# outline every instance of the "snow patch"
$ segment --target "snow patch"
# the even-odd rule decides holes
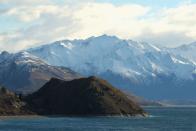
[[[60,45],[70,50],[74,47],[72,43],[68,42],[69,43],[65,43],[61,42]]]
[[[150,45],[151,47],[155,49],[155,50],[160,52],[162,50],[157,47],[151,44]]]
[[[171,57],[174,63],[186,64],[190,64],[185,62],[184,62],[172,56],[173,57]]]

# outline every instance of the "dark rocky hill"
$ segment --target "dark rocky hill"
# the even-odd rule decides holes
[[[90,77],[88,78],[83,78],[77,79],[70,81],[64,81],[59,79],[53,78],[40,89],[36,92],[26,97],[26,100],[30,106],[33,111],[39,114],[44,115],[123,115],[132,115],[130,116],[139,115],[146,115],[142,108],[139,107],[135,102],[131,100],[123,93],[119,90],[114,87],[104,80],[94,77]]]

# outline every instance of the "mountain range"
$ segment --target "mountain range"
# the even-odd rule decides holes
[[[188,59],[194,63],[196,63],[196,52],[195,54],[196,48],[196,42],[192,42],[194,43],[191,43],[187,45],[183,45],[175,48],[167,49],[167,51],[174,54],[185,58]]]
[[[0,74],[4,74],[0,77],[0,83],[2,83],[9,87],[13,87],[10,83],[14,84],[21,81],[16,79],[19,74],[21,75],[20,78],[27,78],[35,84],[39,83],[36,78],[44,78],[43,82],[38,86],[35,85],[30,87],[25,85],[21,87],[20,85],[14,88],[21,91],[31,89],[37,90],[44,83],[52,77],[56,77],[62,79],[73,79],[79,77],[80,75],[85,76],[89,76],[94,75],[107,80],[115,86],[126,92],[130,92],[148,99],[161,100],[169,99],[178,100],[191,100],[196,99],[195,93],[196,77],[196,57],[194,53],[196,50],[196,44],[194,43],[188,45],[184,45],[176,48],[161,48],[145,42],[139,42],[121,39],[115,36],[102,35],[97,37],[92,37],[82,40],[64,40],[58,41],[37,47],[28,49],[19,53],[11,54],[3,51],[0,56]],[[30,75],[20,74],[26,68],[20,68],[24,66],[30,68]],[[12,78],[11,76],[17,73],[9,73],[17,70],[19,73]],[[38,73],[42,73],[47,74],[47,79]],[[36,68],[36,72],[31,68],[35,66]],[[31,79],[31,76],[35,76],[35,79]],[[18,67],[13,69],[13,65]],[[7,76],[2,77],[5,73]],[[11,79],[16,81],[7,80],[13,78]],[[10,64],[12,63],[18,63],[18,64]]]
[[[190,59],[190,57],[178,54],[182,47],[176,48],[177,49],[160,48],[154,45],[148,43],[142,42],[138,42],[130,40],[124,40],[114,36],[103,35],[96,37],[91,37],[87,39],[83,40],[65,40],[59,41],[38,47],[25,50],[28,52],[40,58],[44,61],[51,65],[58,66],[62,66],[67,67],[85,76],[95,75],[105,79],[112,83],[114,85],[125,91],[131,91],[135,94],[151,99],[196,99],[196,97],[194,93],[195,89],[196,79],[196,65],[194,59]],[[192,56],[190,52],[192,52],[192,47],[188,48],[188,47],[192,45],[187,45],[188,54]]]

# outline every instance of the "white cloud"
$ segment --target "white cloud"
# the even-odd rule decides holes
[[[167,32],[169,31],[160,33],[154,33],[150,31],[146,31],[146,32],[144,31],[141,35],[135,38],[135,40],[145,42],[147,41],[152,44],[155,44],[162,47],[176,47],[176,45],[188,44],[194,41],[194,40],[196,40],[191,37],[185,35],[185,33],[181,32],[173,32],[175,31]]]
[[[167,9],[163,11],[163,17],[162,21],[163,21],[168,24],[168,26],[170,25],[172,30],[181,31],[189,31],[190,29],[190,27],[194,27],[195,29],[196,25],[196,14],[195,10],[196,8],[196,4],[185,4],[187,5],[182,5],[176,8]]]
[[[69,11],[66,6],[64,6],[60,8],[60,6],[54,5],[38,5],[40,6],[32,7],[21,6],[19,7],[13,8],[6,12],[6,15],[14,16],[18,18],[20,20],[24,22],[31,22],[35,20],[40,19],[42,17],[44,17],[48,15],[57,15],[55,16],[60,17],[64,16],[69,15]]]
[[[162,9],[154,13],[151,7],[133,4],[121,5],[115,5],[108,3],[97,3],[92,0],[85,0],[86,3],[80,2],[76,0],[72,1],[68,0],[64,1],[64,4],[57,4],[48,0],[43,0],[46,2],[36,1],[36,2],[29,0],[29,1],[18,6],[14,6],[5,11],[0,12],[5,16],[13,17],[23,23],[30,23],[30,26],[25,28],[3,33],[0,34],[0,48],[13,51],[12,47],[14,44],[15,50],[23,49],[37,44],[51,42],[59,39],[72,38],[85,38],[98,35],[105,34],[117,35],[122,38],[126,38],[140,40],[144,40],[148,42],[170,46],[174,46],[187,43],[195,40],[196,36],[196,11],[195,13],[196,4],[186,3],[173,8]],[[9,0],[3,1],[8,3],[10,0]],[[4,2],[0,0],[0,4]]]
[[[33,5],[40,4],[44,4],[53,3],[49,0],[0,0],[0,4],[8,4],[9,6],[16,5],[20,6],[21,5]]]
[[[188,44],[193,41],[196,40],[196,14],[195,10],[196,8],[196,4],[192,4],[188,3],[189,4],[179,5],[178,7],[165,9],[161,10],[157,15],[157,17],[155,17],[148,22],[146,21],[148,26],[149,34],[149,39],[151,39],[150,41],[154,40],[156,44],[161,44],[166,45],[170,47],[174,47],[178,45],[184,44]],[[137,37],[143,38],[141,37],[146,37],[146,35],[144,35],[145,31],[142,32],[144,33]],[[157,39],[158,37],[159,39],[159,40]]]
[[[97,35],[105,33],[109,34],[114,33],[114,35],[122,35],[124,38],[125,34],[126,34],[130,36],[137,34],[139,30],[137,28],[138,22],[140,22],[138,19],[144,15],[148,12],[149,8],[143,6],[137,5],[129,5],[115,6],[111,4],[102,4],[92,3],[94,4],[89,4],[85,6],[74,12],[73,17],[77,20],[79,25],[81,25],[81,27],[78,32],[70,35],[73,37],[78,37],[82,36],[83,37],[87,37],[91,35]],[[134,30],[134,32],[132,31],[130,30]]]

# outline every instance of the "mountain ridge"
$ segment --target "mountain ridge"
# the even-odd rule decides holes
[[[190,60],[194,63],[196,64],[196,57],[195,53],[196,49],[196,42],[192,42],[192,43],[184,45],[182,45],[178,47],[170,49],[167,49],[165,50],[175,55],[183,57]]]
[[[29,93],[35,91],[41,87],[44,84],[52,77],[56,77],[62,79],[69,80],[80,77],[80,75],[69,69],[64,67],[59,67],[50,65],[44,62],[44,61],[33,55],[23,51],[24,52],[14,53],[11,54],[7,52],[2,52],[0,55],[0,83],[5,86],[7,87],[11,90],[16,92]]]
[[[26,51],[42,59],[48,63],[52,65],[59,66],[64,66],[69,68],[85,76],[95,75],[105,79],[112,83],[113,85],[125,90],[131,90],[135,94],[148,98],[153,99],[164,99],[168,97],[168,99],[176,99],[181,97],[180,92],[183,93],[183,98],[190,97],[188,94],[195,88],[193,86],[196,82],[196,67],[195,63],[185,58],[176,55],[155,46],[147,43],[128,40],[119,39],[118,37],[112,36],[102,35],[104,36],[93,37],[83,40],[65,40],[59,41],[46,45],[41,46],[36,48],[32,48]],[[179,94],[175,95],[176,93],[173,87],[175,88],[179,87]],[[170,90],[171,94],[166,93]],[[159,90],[155,87],[160,87],[160,90]],[[194,96],[190,96],[194,98]]]

